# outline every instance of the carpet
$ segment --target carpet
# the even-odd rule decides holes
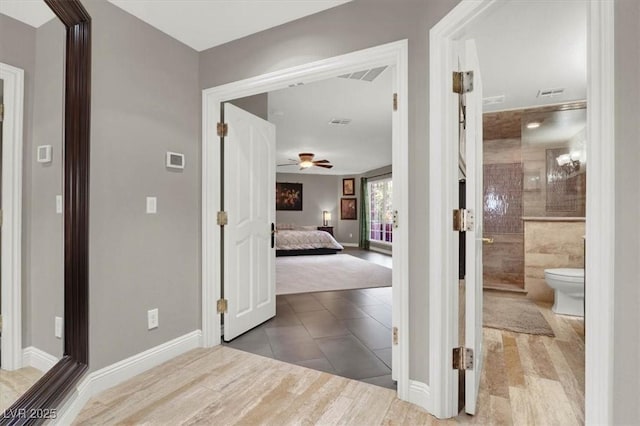
[[[536,335],[555,336],[554,332],[544,317],[533,302],[525,298],[509,298],[493,296],[485,293],[483,301],[483,326],[486,327],[507,330],[516,332]]]
[[[313,255],[280,257],[276,257],[276,294],[290,294],[312,292],[391,286],[392,282],[392,270],[365,260],[346,254],[337,254],[333,255]]]

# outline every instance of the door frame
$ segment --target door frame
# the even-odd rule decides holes
[[[392,274],[393,284],[393,317],[398,319],[399,336],[397,365],[398,397],[404,400],[409,399],[409,273],[408,262],[409,248],[408,239],[409,233],[408,156],[408,40],[402,40],[256,76],[203,90],[202,105],[202,236],[202,320],[203,346],[210,347],[220,344],[220,316],[215,312],[216,301],[221,295],[220,271],[221,259],[219,247],[220,229],[216,222],[216,215],[220,205],[220,158],[219,139],[216,132],[221,102],[286,88],[302,81],[306,83],[322,80],[362,69],[386,65],[395,67],[394,82],[398,96],[398,110],[393,114],[392,127],[392,160],[394,167],[394,191],[399,193],[398,219],[399,227],[394,232],[394,266]]]
[[[5,114],[2,129],[2,197],[1,274],[2,312],[3,322],[0,366],[5,370],[15,370],[22,367],[22,290],[21,286],[22,266],[22,180],[24,92],[24,70],[0,62],[0,77],[4,82],[4,92]]]
[[[589,248],[585,262],[588,281],[608,284],[592,286],[585,301],[586,317],[590,319],[586,332],[585,359],[586,364],[585,403],[586,422],[590,424],[611,424],[613,420],[613,342],[614,234],[615,200],[614,159],[615,149],[614,124],[614,2],[588,1],[587,118],[587,150],[590,161],[587,188],[586,244]],[[453,64],[453,43],[468,24],[504,3],[493,0],[463,0],[452,11],[430,30],[430,193],[430,258],[429,301],[431,412],[440,418],[451,417],[457,415],[457,372],[451,369],[451,349],[457,345],[458,322],[457,289],[453,284],[458,282],[455,259],[458,237],[451,230],[451,212],[457,203],[457,144],[455,137],[457,114],[453,98],[450,93]],[[449,181],[452,185],[441,185]]]

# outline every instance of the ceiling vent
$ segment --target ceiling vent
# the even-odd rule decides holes
[[[332,118],[329,122],[328,124],[333,125],[346,125],[350,123],[351,123],[352,120],[351,119],[343,118]]]
[[[538,91],[537,97],[540,98],[552,98],[558,96],[559,96],[564,93],[564,88],[556,88],[552,89],[542,89]]]
[[[501,104],[505,102],[505,95],[497,95],[499,96],[495,96],[483,98],[483,105],[488,106],[486,105],[490,105]]]
[[[371,82],[375,80],[379,76],[381,75],[383,71],[387,68],[387,66],[384,66],[375,68],[342,75],[338,76],[340,78],[360,80]]]

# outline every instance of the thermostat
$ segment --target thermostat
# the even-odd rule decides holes
[[[173,152],[167,152],[166,157],[166,167],[171,168],[180,169],[184,169],[184,163],[185,159],[184,154],[177,153]]]
[[[42,145],[37,147],[37,162],[40,163],[49,163],[53,160],[51,158],[52,156],[52,146],[50,145]]]

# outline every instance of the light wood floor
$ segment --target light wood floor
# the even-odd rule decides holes
[[[76,420],[76,424],[165,424],[169,425],[188,424],[244,425],[261,424],[350,424],[355,425],[406,424],[410,425],[452,423],[533,425],[571,425],[584,423],[584,321],[554,315],[546,305],[539,307],[556,334],[555,338],[488,329],[484,330],[485,362],[482,378],[478,414],[474,417],[463,415],[448,421],[439,421],[418,407],[398,400],[392,390],[308,369],[225,347],[194,350],[100,394],[90,401]]]
[[[36,369],[31,367],[28,367],[13,371],[0,370],[0,414],[9,407],[38,380],[42,377],[43,373]]]

